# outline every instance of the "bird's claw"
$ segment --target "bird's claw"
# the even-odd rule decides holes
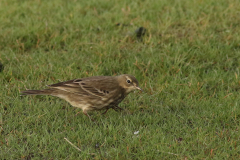
[[[112,108],[116,111],[116,112],[124,110],[123,108],[116,106]]]

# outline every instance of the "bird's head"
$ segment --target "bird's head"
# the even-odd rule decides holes
[[[127,94],[135,90],[139,90],[143,91],[139,86],[138,80],[133,76],[131,75],[125,74],[123,75],[117,76],[119,81],[120,86],[124,88]]]

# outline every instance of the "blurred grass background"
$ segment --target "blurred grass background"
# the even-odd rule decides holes
[[[240,3],[236,0],[199,0],[193,1],[181,0],[167,0],[157,1],[151,0],[125,1],[93,0],[87,1],[69,0],[71,1],[55,0],[50,1],[42,0],[0,0],[0,7],[0,82],[0,159],[7,159],[214,159],[238,159],[240,154],[239,126],[240,112],[240,93],[239,65],[240,55]],[[128,96],[120,105],[125,111],[118,113],[111,109],[105,116],[95,111],[91,114],[98,123],[93,123],[81,113],[75,116],[81,110],[71,107],[67,102],[54,97],[46,96],[20,97],[20,90],[45,88],[45,85],[76,78],[99,75],[117,75],[127,73],[136,76],[145,92],[141,93],[135,92]],[[135,32],[140,26],[146,28],[146,34],[139,39]],[[63,139],[65,137],[83,151],[80,152]]]

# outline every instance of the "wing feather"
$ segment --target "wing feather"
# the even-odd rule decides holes
[[[116,81],[113,77],[103,76],[99,76],[97,77],[93,77],[78,79],[71,80],[54,84],[48,86],[48,87],[55,88],[69,92],[81,95],[87,95],[91,96],[104,97],[109,95],[109,93],[114,92],[116,88],[116,85],[118,85]],[[115,85],[115,89],[114,87]]]

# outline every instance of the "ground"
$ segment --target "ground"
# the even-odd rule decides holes
[[[167,0],[109,1],[97,0],[81,1],[73,0],[69,1],[57,0],[48,1],[44,0],[1,0],[0,5],[0,102],[0,159],[151,159],[238,159],[240,154],[240,141],[239,137],[240,119],[240,79],[239,75],[240,49],[240,23],[239,0],[198,0],[194,1],[184,0]],[[133,74],[139,81],[139,85],[144,91],[130,94],[119,106],[125,109],[121,112],[110,111],[104,115],[99,112],[92,112],[91,116],[95,119],[95,123],[91,122],[88,117],[84,116],[80,109],[75,108],[63,100],[48,96],[20,96],[20,90],[46,88],[46,85],[72,79],[100,75],[112,76],[120,74]]]

